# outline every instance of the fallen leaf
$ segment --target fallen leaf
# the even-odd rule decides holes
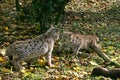
[[[8,31],[8,27],[4,27],[4,30],[7,31]]]
[[[34,70],[34,68],[32,67],[30,67],[30,70]]]
[[[6,49],[4,48],[5,49],[0,49],[0,53],[4,56],[6,53]]]
[[[0,71],[6,73],[12,73],[14,72],[9,69],[2,67],[4,68],[0,68]]]
[[[90,64],[93,65],[98,66],[98,64],[96,62],[92,61],[90,61]]]
[[[63,80],[64,79],[65,80],[69,80],[69,77],[65,75],[60,75],[58,79],[59,80]]]
[[[59,59],[59,57],[55,56],[56,57],[52,58],[52,61],[58,61]]]
[[[5,62],[6,60],[2,57],[0,57],[0,62]]]
[[[46,65],[45,58],[46,57],[43,57],[39,59],[38,62],[41,66],[45,66]]]
[[[77,66],[72,68],[74,69],[73,70],[77,71],[81,70],[81,68]]]
[[[110,50],[109,53],[112,54],[116,51],[113,50]]]
[[[113,50],[114,48],[114,46],[109,46],[108,49]]]
[[[25,73],[28,71],[23,67],[22,68],[20,71],[20,72]]]
[[[106,49],[102,49],[103,52],[107,52],[107,50]]]

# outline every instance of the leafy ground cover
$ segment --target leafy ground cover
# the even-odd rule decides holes
[[[108,55],[112,60],[117,62],[120,63],[119,59],[120,59],[120,8],[120,1],[118,0],[79,0],[72,0],[66,7],[64,15],[62,16],[60,24],[62,25],[64,30],[67,30],[84,34],[96,34],[100,39],[100,43],[102,47],[102,51]],[[7,60],[5,60],[1,55],[0,58],[0,80],[51,80],[71,80],[69,79],[78,80],[110,80],[112,79],[101,76],[97,77],[93,77],[91,76],[91,72],[94,67],[103,66],[109,69],[111,69],[115,67],[116,66],[110,65],[106,65],[101,58],[96,55],[95,52],[91,51],[87,52],[88,51],[82,51],[76,58],[72,58],[70,54],[70,53],[65,52],[61,53],[54,52],[52,57],[52,61],[55,66],[56,67],[50,68],[46,65],[44,57],[40,57],[38,60],[38,63],[36,63],[29,68],[27,68],[23,71],[19,72],[13,71]],[[4,54],[4,48],[11,44],[12,43],[18,40],[24,40],[35,37],[35,36],[39,35],[35,27],[37,26],[24,21],[24,23],[16,19],[19,18],[14,10],[13,0],[9,0],[11,1],[0,2],[0,52]]]

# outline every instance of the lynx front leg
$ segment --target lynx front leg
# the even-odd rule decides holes
[[[50,67],[54,66],[51,64],[51,54],[52,56],[53,47],[50,48],[52,49],[49,49],[46,55],[47,65]]]
[[[73,51],[73,55],[76,55],[82,47],[82,45],[79,45],[78,47],[78,44],[75,48],[74,53]]]

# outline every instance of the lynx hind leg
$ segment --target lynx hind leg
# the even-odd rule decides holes
[[[33,58],[31,59],[25,60],[26,64],[27,62],[27,66],[29,69],[31,65],[32,67],[34,64],[38,64],[38,58]]]
[[[15,70],[20,71],[22,69],[22,65],[19,64],[23,61],[22,60],[14,59],[13,61],[12,59],[12,63],[13,65]]]

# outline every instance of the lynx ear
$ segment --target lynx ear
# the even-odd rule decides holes
[[[48,30],[46,33],[47,33],[51,32],[54,28],[53,24]]]
[[[54,28],[54,27],[51,23],[50,28]]]
[[[44,34],[48,35],[56,28],[52,25],[50,25],[50,27],[46,33]]]

